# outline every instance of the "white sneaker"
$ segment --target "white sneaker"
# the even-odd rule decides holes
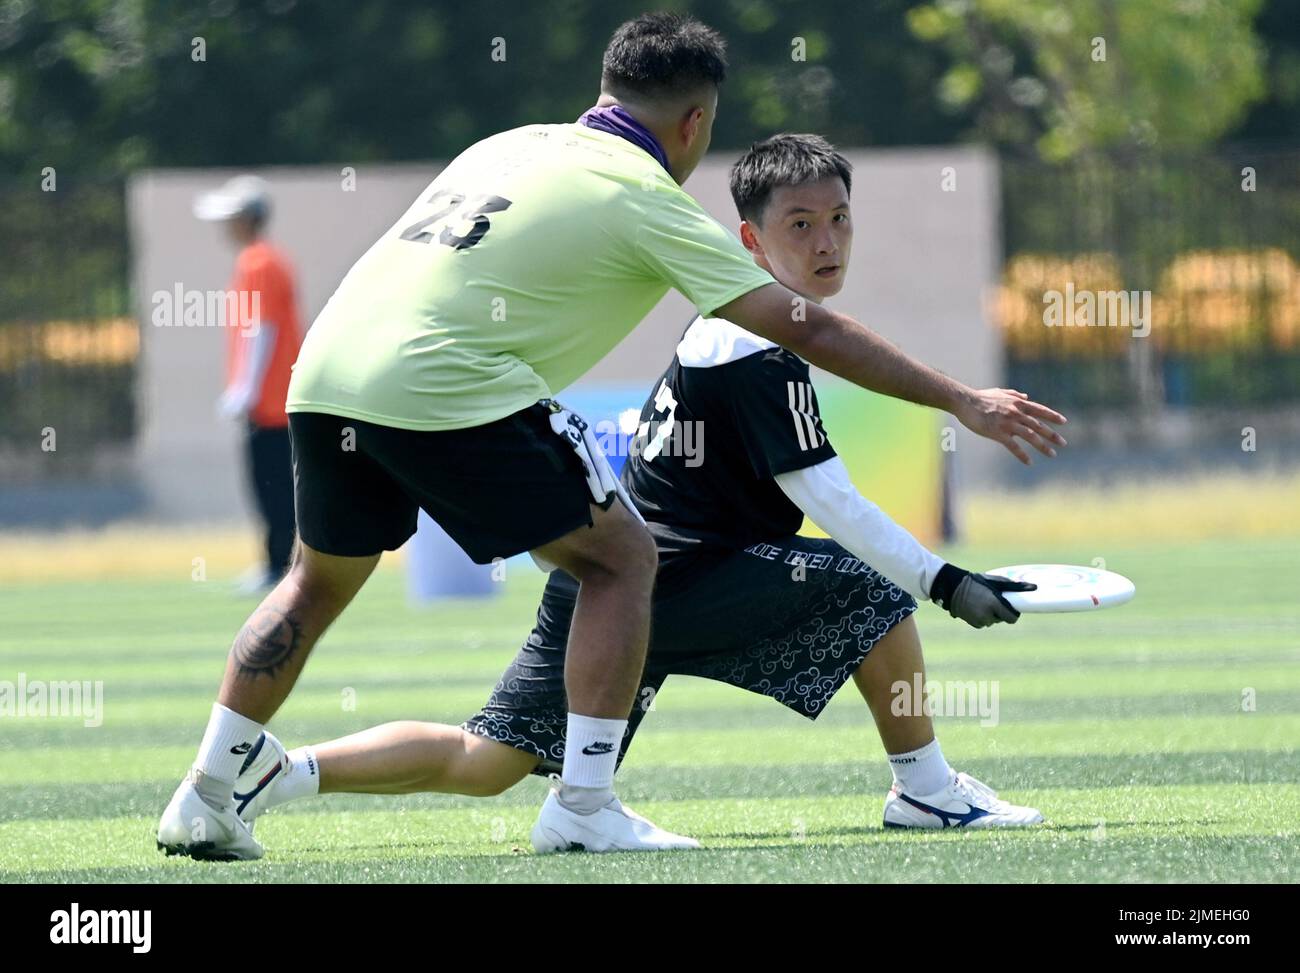
[[[947,785],[935,794],[915,796],[904,793],[896,782],[886,798],[884,805],[884,828],[955,828],[982,829],[1000,827],[1024,827],[1043,823],[1044,817],[1037,809],[1014,805],[998,798],[992,789],[964,772],[954,772]]]
[[[566,807],[558,799],[558,789],[553,788],[547,798],[531,833],[531,843],[538,853],[584,850],[590,852],[678,850],[700,848],[699,842],[691,838],[677,835],[662,829],[623,806],[617,798],[590,814],[581,814]]]
[[[263,730],[245,759],[234,785],[235,814],[248,826],[249,834],[253,833],[255,820],[268,809],[269,799],[275,785],[289,771],[290,763],[285,748],[273,734]]]
[[[235,813],[233,803],[219,808],[207,802],[198,790],[205,783],[203,773],[192,767],[163,812],[157,831],[157,847],[168,855],[182,855],[201,860],[227,861],[260,859],[265,851]]]

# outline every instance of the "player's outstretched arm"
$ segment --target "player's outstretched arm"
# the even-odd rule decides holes
[[[836,541],[886,578],[919,600],[929,599],[932,584],[944,566],[944,560],[931,552],[910,533],[859,492],[851,481],[841,457],[833,456],[817,464],[778,474],[774,478],[777,484],[804,515]]]
[[[1014,390],[998,389],[976,390],[910,357],[853,318],[807,301],[777,282],[755,289],[715,310],[715,315],[774,341],[812,363],[867,389],[948,412],[974,432],[1000,443],[1026,465],[1031,460],[1020,439],[1048,457],[1056,455],[1053,446],[1065,446],[1065,439],[1047,423],[1064,424],[1066,417]]]
[[[970,626],[980,628],[999,622],[1015,623],[1020,614],[1003,598],[1003,592],[1029,590],[1034,586],[970,572],[944,562],[859,492],[853,484],[841,459],[836,455],[821,463],[776,475],[777,484],[805,515],[845,548],[917,599],[929,599]]]

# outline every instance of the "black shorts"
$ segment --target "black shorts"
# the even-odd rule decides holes
[[[417,508],[422,508],[479,564],[529,551],[592,523],[591,497],[582,463],[569,444],[551,430],[548,408],[538,404],[483,426],[447,431],[412,431],[322,413],[296,412],[289,414],[298,534],[305,545],[328,555],[361,557],[399,548],[416,530]]]
[[[811,719],[816,718],[880,638],[917,609],[915,600],[832,540],[795,536],[695,561],[691,582],[669,596],[654,595],[650,651],[619,754],[620,764],[648,707],[670,674],[684,674],[713,679],[772,698]],[[461,725],[465,729],[543,758],[534,774],[557,772],[562,765],[568,710],[564,682],[565,649],[578,587],[573,577],[555,570],[548,581],[533,630],[480,713]]]

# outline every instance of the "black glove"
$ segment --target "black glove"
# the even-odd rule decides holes
[[[1000,622],[1015,623],[1021,614],[1007,602],[1002,593],[1036,591],[1036,584],[1014,581],[991,575],[970,573],[951,564],[945,564],[932,583],[930,594],[931,600],[946,610],[952,617],[961,619],[977,629]]]

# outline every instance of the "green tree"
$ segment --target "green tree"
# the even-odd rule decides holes
[[[974,110],[977,133],[1005,147],[1033,147],[1042,158],[1054,162],[1097,151],[1194,146],[1210,142],[1244,118],[1248,104],[1264,95],[1263,47],[1251,27],[1262,0],[1077,0],[1067,5],[1055,0],[941,0],[913,8],[907,18],[916,36],[945,50],[953,61],[937,82],[939,100],[954,111]]]
[[[78,179],[120,175],[143,166],[241,166],[446,159],[485,135],[526,123],[571,120],[595,100],[603,47],[617,24],[655,6],[690,11],[727,37],[732,68],[713,140],[719,150],[737,149],[777,129],[816,130],[845,145],[941,143],[952,142],[969,120],[940,110],[930,84],[945,55],[908,32],[905,0],[812,4],[797,0],[547,0],[543,2],[364,0],[342,4],[294,0],[0,0],[0,171],[31,181],[45,164]],[[505,44],[494,59],[496,37]]]

